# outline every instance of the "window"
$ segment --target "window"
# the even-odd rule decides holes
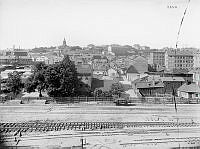
[[[198,97],[198,94],[195,94],[195,97]]]

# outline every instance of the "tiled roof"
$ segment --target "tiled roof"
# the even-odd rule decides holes
[[[200,88],[197,84],[193,83],[192,83],[188,85],[186,83],[184,84],[180,87],[179,86],[178,91],[186,92],[190,93],[188,92],[195,93],[200,93]]]
[[[138,73],[138,72],[134,66],[132,65],[128,68],[127,73]]]
[[[146,62],[147,61],[144,57],[140,56],[139,56],[135,58],[134,61],[139,62]]]
[[[14,54],[16,56],[28,56],[28,52],[24,51],[15,51]]]

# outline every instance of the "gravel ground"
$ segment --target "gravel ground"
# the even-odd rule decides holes
[[[97,121],[122,122],[177,122],[177,117],[180,123],[200,123],[200,105],[193,104],[187,105],[178,105],[178,112],[176,113],[173,105],[138,105],[130,107],[107,105],[81,104],[81,105],[5,105],[0,105],[0,122],[23,122],[38,121],[71,122]],[[42,148],[60,148],[80,145],[80,139],[83,137],[86,141],[86,147],[91,149],[96,148],[111,148],[115,149],[126,148],[167,148],[180,147],[200,146],[200,127],[190,128],[180,128],[178,133],[176,128],[171,128],[165,129],[161,127],[157,128],[147,128],[126,128],[118,130],[109,130],[109,133],[105,131],[99,131],[97,134],[93,131],[87,133],[76,131],[69,131],[49,132],[44,134],[36,134],[36,139],[33,135],[23,136],[17,146],[34,146]],[[7,144],[11,145],[15,145],[16,143],[12,137],[12,141]],[[57,137],[48,136],[49,134],[58,135]],[[41,135],[44,137],[38,137]]]

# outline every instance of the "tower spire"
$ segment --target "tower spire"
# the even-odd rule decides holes
[[[65,38],[64,37],[63,43],[63,47],[66,47],[67,46]]]

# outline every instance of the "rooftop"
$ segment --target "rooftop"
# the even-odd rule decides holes
[[[138,75],[138,72],[134,66],[132,64],[128,69],[126,73],[137,73]]]
[[[191,51],[186,50],[188,51],[185,50],[185,51],[176,50],[178,51],[168,51],[168,55],[171,56],[193,56],[193,52]]]
[[[134,60],[134,61],[139,62],[146,62],[147,61],[144,57],[140,56],[137,56]]]
[[[161,81],[166,82],[175,82],[176,81],[185,82],[184,78],[182,77],[160,77]]]
[[[186,92],[191,93],[200,93],[200,88],[197,84],[193,83],[192,83],[188,85],[186,83],[184,84],[180,87],[179,86],[178,91]]]
[[[80,65],[76,65],[77,71],[79,74],[87,74],[92,73],[92,70],[90,65],[88,64],[82,64]]]
[[[94,55],[92,59],[107,59],[105,56],[103,57],[99,55]]]
[[[156,81],[153,81],[149,82],[140,82],[136,83],[136,87],[139,88],[163,88],[164,86],[165,85],[161,82]]]

